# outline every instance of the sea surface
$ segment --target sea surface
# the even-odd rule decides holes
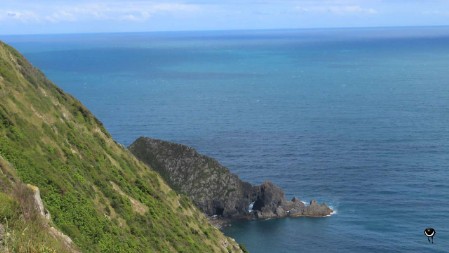
[[[269,180],[283,188],[288,198],[296,196],[305,201],[316,199],[333,207],[335,214],[326,218],[303,218],[255,221],[234,223],[223,231],[253,252],[449,252],[449,27],[326,29],[294,30],[103,34],[2,36],[0,38],[15,47],[59,86],[80,100],[102,121],[115,139],[126,146],[142,135],[186,144],[218,160],[241,178],[254,184]],[[434,244],[429,244],[422,231],[430,225],[437,230]]]

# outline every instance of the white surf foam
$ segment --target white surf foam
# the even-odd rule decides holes
[[[337,214],[338,213],[337,209],[332,206],[329,206],[329,209],[330,207],[333,211],[328,215],[325,217],[329,217]]]

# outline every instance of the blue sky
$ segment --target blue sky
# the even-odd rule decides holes
[[[449,25],[449,0],[314,0],[171,0],[167,1],[157,0],[131,0],[127,1],[109,0],[70,0],[66,1],[48,0],[0,0],[0,34],[27,34],[105,32],[171,31],[200,30],[266,29],[292,28],[351,27],[401,26],[418,26]]]

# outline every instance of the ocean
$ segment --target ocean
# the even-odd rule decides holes
[[[200,152],[215,158],[244,180],[257,185],[268,179],[282,188],[289,199],[295,196],[304,201],[316,200],[328,203],[336,212],[328,218],[293,218],[237,222],[223,231],[253,252],[448,252],[449,243],[449,27],[410,27],[401,28],[309,29],[297,30],[180,32],[4,36],[0,38],[18,49],[60,87],[80,100],[102,121],[115,140],[126,146],[142,135],[181,143],[194,147]],[[437,230],[434,245],[428,242],[422,231],[429,226]]]

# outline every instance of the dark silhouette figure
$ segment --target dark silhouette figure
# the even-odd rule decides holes
[[[425,236],[428,238],[429,243],[431,242],[433,244],[433,237],[435,236],[436,232],[433,228],[426,228],[424,231]],[[430,240],[431,238],[432,240]]]

